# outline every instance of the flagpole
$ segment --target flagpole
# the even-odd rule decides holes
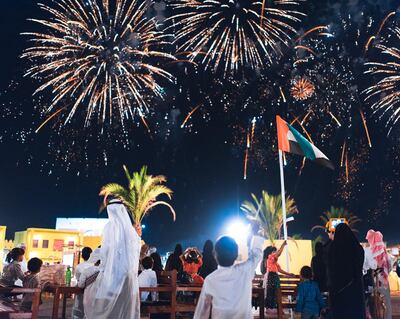
[[[279,157],[280,173],[281,189],[282,207],[283,223],[284,239],[286,242],[288,238],[287,229],[286,206],[285,186],[284,181],[284,175],[283,158],[283,154],[282,150],[279,150]],[[285,249],[286,261],[286,271],[288,272],[290,271],[289,262],[289,255],[288,248],[286,245]]]

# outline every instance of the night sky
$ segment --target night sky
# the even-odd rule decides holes
[[[78,124],[66,129],[61,135],[53,130],[51,125],[36,134],[32,133],[41,121],[36,108],[39,99],[31,96],[37,85],[34,81],[22,77],[27,63],[19,58],[28,42],[19,33],[32,30],[33,26],[26,19],[43,15],[33,0],[2,1],[1,8],[2,15],[0,30],[2,46],[0,53],[0,105],[1,109],[0,126],[0,224],[8,227],[8,237],[13,239],[13,232],[31,227],[54,228],[56,217],[106,217],[98,213],[101,200],[98,194],[101,186],[109,182],[126,183],[121,165],[125,164],[132,170],[148,165],[150,174],[162,174],[168,177],[168,186],[174,190],[173,205],[177,213],[177,221],[173,223],[166,208],[156,208],[145,220],[144,240],[164,251],[172,248],[176,242],[200,246],[208,238],[214,239],[221,234],[229,220],[241,214],[239,208],[242,201],[250,198],[252,192],[259,195],[263,189],[278,195],[280,189],[277,153],[262,150],[249,161],[247,180],[243,180],[243,166],[244,148],[237,143],[240,138],[237,126],[248,126],[257,104],[247,113],[239,110],[247,96],[254,94],[251,83],[259,83],[256,75],[246,75],[236,80],[251,85],[232,87],[224,84],[216,89],[211,79],[224,76],[208,72],[185,75],[180,68],[169,70],[178,77],[177,85],[166,85],[166,99],[158,103],[148,120],[152,133],[148,133],[139,122],[126,138],[130,147],[122,146],[117,135],[111,134],[106,138],[96,138],[96,128],[80,130]],[[291,156],[285,168],[287,191],[297,202],[299,214],[289,226],[289,234],[301,233],[304,238],[315,238],[319,233],[310,234],[311,227],[319,222],[319,215],[332,205],[346,208],[364,220],[359,226],[360,239],[371,226],[382,231],[388,240],[397,241],[400,203],[399,178],[399,130],[395,129],[389,137],[383,123],[372,117],[368,107],[364,105],[373,145],[357,164],[357,179],[351,189],[350,199],[342,195],[343,187],[337,177],[344,171],[340,167],[334,172],[308,162],[300,175],[301,159]],[[369,15],[379,22],[391,11],[399,10],[398,1],[357,1],[310,0],[305,2],[302,11],[308,14],[299,28],[303,31],[320,24],[334,25],[339,23],[339,15],[353,17],[355,25],[362,25]],[[332,137],[329,142],[318,143],[318,136],[316,143],[339,167],[341,138]],[[190,121],[187,128],[181,129],[180,125],[188,112],[208,93],[213,107],[200,108]],[[356,121],[353,127],[345,131],[355,142],[364,138],[362,126]],[[221,99],[224,89],[236,106],[226,110]],[[266,121],[260,121],[256,130],[269,130],[268,135],[274,135],[274,128],[267,126]],[[360,75],[356,82],[359,91],[366,88],[366,79]],[[86,134],[91,135],[85,154],[82,150],[82,137]],[[273,145],[267,145],[260,142],[256,149],[273,149]],[[178,89],[179,84],[185,87],[190,96],[184,96]],[[62,159],[62,154],[69,151],[75,155]],[[365,150],[354,146],[353,154]],[[203,88],[202,93],[197,92],[198,84]],[[271,67],[270,75],[279,64]],[[52,97],[43,95],[44,102]],[[400,23],[400,13],[395,18]],[[262,116],[268,116],[268,109]]]

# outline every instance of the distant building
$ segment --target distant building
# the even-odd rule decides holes
[[[56,230],[72,230],[81,232],[83,236],[101,236],[105,225],[109,220],[105,218],[58,218],[56,220]]]
[[[5,244],[6,226],[0,226],[0,270],[1,272],[3,267],[3,263],[4,255],[3,257],[4,252]]]
[[[75,254],[79,251],[83,241],[83,237],[79,231],[46,229],[40,228],[29,228],[25,231],[20,231],[15,233],[14,244],[16,246],[24,244],[26,248],[25,252],[25,256],[27,260],[34,257],[37,257],[43,260],[43,262],[52,264],[60,262],[61,263],[65,263],[67,257],[69,265],[71,259],[74,260]]]

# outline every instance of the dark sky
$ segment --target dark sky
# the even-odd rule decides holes
[[[31,82],[20,80],[24,65],[18,57],[27,44],[20,33],[29,30],[33,26],[25,19],[41,15],[33,0],[3,1],[1,5],[0,36],[2,43],[0,54],[0,88],[3,93],[0,97],[0,104],[2,108],[0,150],[0,225],[8,225],[8,237],[12,238],[14,232],[29,227],[54,227],[56,217],[98,217],[99,198],[97,194],[101,186],[109,182],[125,182],[121,165],[126,164],[132,169],[139,169],[141,165],[148,164],[150,173],[167,175],[168,184],[175,192],[172,202],[179,217],[174,224],[165,208],[156,208],[145,221],[148,226],[143,236],[146,241],[165,250],[170,249],[178,241],[186,245],[192,244],[199,245],[207,238],[215,239],[222,231],[228,221],[239,214],[239,206],[242,201],[249,198],[252,191],[259,195],[262,189],[278,194],[280,185],[277,159],[268,158],[267,168],[251,163],[247,180],[243,181],[243,153],[232,146],[232,131],[222,115],[212,117],[205,125],[199,119],[189,133],[175,125],[169,139],[149,135],[141,128],[128,138],[137,146],[126,150],[120,149],[109,154],[107,166],[85,160],[84,156],[78,154],[72,169],[66,170],[65,165],[49,155],[46,139],[52,130],[43,131],[42,135],[21,143],[27,127],[35,125],[29,114],[34,114],[31,94],[35,87]],[[398,176],[398,137],[394,135],[388,138],[381,124],[370,121],[370,128],[374,145],[370,153],[368,162],[361,164],[359,188],[351,202],[346,202],[334,195],[337,190],[336,173],[308,162],[300,177],[297,170],[286,166],[287,192],[296,199],[300,213],[289,227],[290,234],[301,233],[306,238],[314,238],[309,229],[319,221],[318,216],[332,205],[345,206],[364,220],[359,227],[362,235],[370,226],[382,230],[388,239],[395,240],[399,218],[398,211],[400,204]],[[303,28],[330,23],[336,19],[338,13],[354,14],[365,8],[374,14],[376,19],[382,19],[389,11],[397,9],[398,1],[330,1],[313,0],[304,5],[309,16],[305,19]],[[110,148],[99,143],[94,149]],[[67,141],[74,135],[66,134],[63,138]],[[378,212],[378,218],[371,218],[372,212]],[[180,122],[186,113],[177,115]],[[7,93],[12,82],[12,94]],[[328,150],[328,155],[337,153]],[[223,107],[222,103],[213,107]],[[109,140],[102,143],[113,143]]]

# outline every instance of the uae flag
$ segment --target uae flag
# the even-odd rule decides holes
[[[305,157],[329,168],[334,169],[333,163],[316,147],[312,144],[294,128],[279,116],[277,116],[276,119],[277,123],[278,143],[278,147],[281,151],[295,154],[300,155]]]

